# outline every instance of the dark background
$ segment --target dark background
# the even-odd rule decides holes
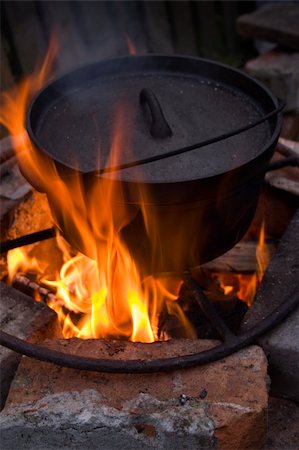
[[[55,35],[59,42],[59,52],[56,63],[56,73],[60,74],[84,64],[106,58],[128,54],[127,36],[131,40],[138,53],[175,53],[201,56],[240,66],[255,52],[252,41],[243,39],[237,35],[235,28],[236,18],[241,14],[252,11],[256,8],[256,1],[214,1],[209,1],[1,1],[1,85],[4,90],[25,74],[30,73],[45,53],[51,36]]]

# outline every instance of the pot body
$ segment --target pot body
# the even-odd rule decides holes
[[[215,258],[226,252],[238,242],[246,232],[254,216],[266,169],[275,147],[276,141],[260,157],[248,164],[229,173],[209,179],[175,184],[154,184],[143,187],[136,183],[120,182],[118,187],[119,195],[114,198],[117,203],[110,205],[113,222],[134,259],[144,274],[163,272],[179,272],[197,266]],[[48,199],[55,224],[71,245],[92,258],[94,248],[90,249],[82,239],[82,231],[73,220],[71,209],[62,211],[53,195],[48,192]],[[96,175],[83,176],[83,183],[87,209],[92,214],[93,205],[88,203],[91,187],[94,183]],[[164,204],[163,199],[173,197],[184,199],[180,203]],[[103,206],[100,198],[92,198],[92,203],[97,202],[96,209],[101,216]],[[140,194],[145,188],[149,194],[150,203],[145,203]],[[85,219],[90,224],[94,218],[90,216]],[[125,219],[121,212],[125,205]],[[104,180],[103,192],[107,191]],[[123,198],[130,199],[122,204]],[[90,234],[96,234],[90,229]]]

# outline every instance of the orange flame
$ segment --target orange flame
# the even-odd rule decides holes
[[[122,201],[124,193],[112,177],[95,178],[89,197],[84,194],[82,180],[79,175],[65,182],[59,175],[53,162],[36,150],[30,141],[24,126],[26,110],[30,99],[35,92],[42,87],[50,75],[50,69],[57,50],[57,45],[53,41],[46,58],[40,70],[21,83],[17,89],[1,95],[1,106],[0,121],[9,131],[12,136],[19,163],[24,174],[34,182],[35,187],[47,193],[50,204],[54,204],[60,218],[55,217],[54,221],[59,222],[72,243],[80,243],[79,247],[84,253],[74,253],[66,242],[58,234],[57,245],[63,255],[64,264],[54,274],[44,275],[44,263],[31,257],[27,250],[14,250],[8,253],[9,278],[11,282],[16,271],[34,270],[39,273],[39,279],[42,283],[55,291],[56,301],[51,297],[48,304],[57,312],[65,338],[119,338],[143,342],[152,342],[159,339],[158,330],[160,313],[166,308],[169,314],[176,316],[184,327],[188,337],[195,337],[195,332],[177,301],[182,281],[164,276],[157,278],[150,276],[144,278],[128,250],[119,233],[124,226],[130,222],[135,212]],[[263,228],[257,250],[258,268],[257,274],[251,277],[238,275],[238,287],[232,286],[223,275],[219,274],[218,279],[226,296],[233,292],[250,305],[267,262]],[[159,253],[159,238],[158,227],[146,201],[150,196],[143,186],[139,187],[140,195],[144,200],[141,208],[146,229],[155,249]],[[115,130],[108,165],[117,165],[120,150],[122,142],[129,139],[122,124],[122,112],[120,107],[116,113]],[[178,238],[176,254],[180,255],[180,245],[184,244]]]
[[[80,253],[73,255],[67,245],[59,237],[57,243],[63,254],[64,264],[55,276],[42,276],[43,268],[41,264],[18,250],[9,251],[8,261],[10,281],[16,271],[33,269],[39,272],[41,281],[56,292],[56,300],[51,299],[48,305],[57,312],[65,337],[98,338],[114,337],[143,342],[152,342],[158,339],[158,329],[159,315],[165,304],[179,316],[189,331],[190,336],[194,334],[191,326],[176,302],[179,283],[170,289],[167,285],[167,281],[150,277],[143,279],[125,244],[118,233],[131,219],[132,211],[120,200],[123,194],[112,178],[95,178],[91,196],[86,200],[82,185],[82,180],[79,175],[66,182],[60,177],[53,162],[39,153],[31,143],[24,126],[28,101],[37,90],[41,88],[49,77],[51,65],[57,51],[56,44],[52,43],[42,68],[25,80],[12,92],[3,94],[1,98],[1,110],[0,121],[9,131],[12,137],[19,162],[24,175],[33,180],[36,188],[47,192],[49,203],[55,205],[55,210],[60,212],[59,222],[73,242],[80,242],[79,246],[90,258]],[[119,112],[108,164],[116,164],[123,136],[124,128],[121,124],[121,110]]]
[[[18,272],[27,272],[32,270],[34,271],[39,270],[39,263],[36,258],[32,258],[28,256],[26,251],[22,249],[18,248],[13,251],[8,252],[7,256],[8,272],[8,281],[11,283],[15,274]]]
[[[132,41],[128,35],[127,33],[124,33],[127,45],[129,55],[131,55],[133,56],[137,54],[137,50]]]
[[[243,274],[225,274],[217,273],[216,275],[224,294],[227,295],[234,292],[237,297],[247,303],[248,307],[252,305],[257,289],[263,277],[265,270],[269,263],[270,257],[265,241],[265,227],[263,222],[260,232],[258,243],[256,250],[256,254],[257,268],[255,273],[251,275]],[[233,280],[235,282],[235,286],[231,284]]]

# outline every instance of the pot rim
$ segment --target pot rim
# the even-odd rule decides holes
[[[30,100],[26,115],[25,123],[25,127],[31,141],[37,150],[47,157],[62,169],[65,168],[67,172],[73,171],[87,177],[91,175],[109,179],[113,179],[122,183],[134,185],[143,184],[150,185],[166,185],[207,180],[211,180],[225,174],[246,166],[259,158],[271,148],[275,145],[280,133],[283,115],[279,112],[269,120],[276,120],[275,128],[272,132],[270,137],[265,145],[263,146],[258,155],[254,156],[245,163],[224,172],[222,171],[197,179],[181,178],[177,181],[168,181],[162,180],[148,181],[133,179],[135,180],[123,180],[120,178],[114,177],[116,173],[122,172],[122,169],[115,172],[99,175],[98,170],[85,172],[68,167],[61,162],[54,159],[39,141],[31,126],[31,117],[33,108],[39,96],[57,81],[63,81],[76,72],[78,74],[92,68],[105,63],[138,59],[145,59],[159,58],[166,59],[185,60],[205,63],[223,70],[229,71],[252,83],[255,83],[260,89],[264,91],[272,103],[274,108],[278,108],[278,100],[274,94],[261,82],[252,77],[241,70],[223,63],[204,58],[178,54],[171,55],[160,53],[152,53],[143,55],[128,55],[106,59],[81,66],[49,81],[39,90],[33,96]]]

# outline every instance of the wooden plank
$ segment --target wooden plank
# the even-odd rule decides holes
[[[257,241],[241,241],[236,245],[229,251],[223,255],[201,266],[202,268],[210,270],[216,272],[225,272],[248,273],[254,273],[257,269],[257,262],[256,255]],[[269,241],[265,244],[267,244],[267,251],[270,258],[273,256],[276,250],[276,246],[274,242]]]
[[[203,57],[214,58],[219,55],[219,49],[223,44],[220,32],[217,26],[217,19],[215,2],[211,1],[207,2],[205,1],[203,2],[195,2],[194,7],[194,11],[196,18],[197,23],[200,53]]]
[[[49,37],[54,36],[58,42],[58,50],[55,67],[55,75],[61,75],[61,74],[74,69],[84,64],[88,60],[89,56],[77,26],[73,10],[73,6],[71,1],[62,1],[56,2],[50,1],[40,2],[39,8],[42,20],[46,28],[47,33]]]
[[[222,3],[224,23],[224,27],[226,44],[227,50],[230,56],[236,55],[238,48],[238,42],[236,29],[235,25],[238,14],[238,2],[230,1],[223,1]]]
[[[9,62],[7,56],[6,52],[4,48],[2,40],[1,41],[1,58],[0,71],[1,91],[4,91],[10,88],[14,83],[14,79]]]
[[[189,1],[171,1],[167,2],[169,13],[173,24],[174,32],[174,47],[176,53],[183,54],[198,55],[197,42],[196,43],[195,24],[193,16],[192,18],[192,13],[191,6]]]
[[[165,3],[161,1],[146,1],[140,2],[140,6],[142,14],[144,27],[146,35],[147,52],[160,53],[165,53],[170,54],[174,52],[173,40],[168,16]]]
[[[132,54],[144,54],[146,51],[146,38],[145,31],[142,25],[142,13],[139,7],[139,2],[135,1],[120,1],[118,2],[112,2],[115,6],[116,16],[117,21],[118,19],[119,29],[121,34],[124,38],[126,43],[126,52]]]
[[[74,2],[73,7],[77,22],[77,26],[82,38],[85,47],[86,57],[89,61],[95,61],[112,57],[127,53],[127,45],[123,33],[120,31],[119,26],[116,20],[116,11],[114,3],[110,4],[106,2],[93,2],[88,1],[84,2]]]
[[[40,57],[44,54],[46,47],[45,37],[41,27],[35,7],[35,2],[31,1],[21,2],[23,1],[16,1],[12,2],[5,2],[5,9],[7,24],[5,25],[9,27],[14,40],[15,45],[18,56],[23,72],[27,74],[33,71]]]

